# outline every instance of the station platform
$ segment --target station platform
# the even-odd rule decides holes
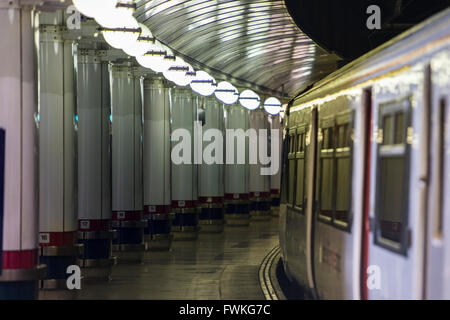
[[[167,252],[146,252],[143,264],[119,264],[113,268],[111,281],[87,282],[82,281],[82,288],[76,294],[75,299],[163,299],[222,300],[237,299],[262,300],[267,299],[260,284],[260,266],[266,260],[266,256],[278,245],[278,219],[273,217],[271,221],[261,222],[252,222],[249,227],[225,227],[225,231],[220,234],[200,234],[197,241],[173,241],[171,250]]]

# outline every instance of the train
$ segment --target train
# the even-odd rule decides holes
[[[287,278],[296,285],[305,297],[319,299],[450,299],[450,18],[450,9],[447,9],[339,69],[296,96],[289,102],[284,119],[280,221],[280,248],[282,265]]]

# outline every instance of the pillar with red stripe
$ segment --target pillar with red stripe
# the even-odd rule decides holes
[[[279,216],[280,198],[281,172],[282,158],[282,125],[281,121],[282,121],[280,114],[274,116],[270,116],[270,122],[271,134],[274,130],[278,130],[278,138],[275,142],[275,137],[271,136],[271,143],[278,143],[279,149],[278,159],[279,167],[278,172],[275,174],[270,176],[270,183],[271,205],[271,212],[273,216]]]
[[[167,82],[162,78],[154,76],[153,78],[145,78],[144,83],[144,140],[143,138],[144,160],[143,170],[144,178],[144,216],[148,223],[145,233],[146,242],[148,250],[169,250],[172,238],[171,231],[171,205],[170,182],[170,100],[171,89]]]
[[[270,204],[271,200],[270,195],[270,175],[261,175],[261,169],[263,166],[260,161],[259,156],[256,164],[250,164],[249,182],[250,200],[251,201],[250,214],[252,220],[269,220],[271,216],[270,209]],[[260,134],[260,130],[267,130],[267,138],[269,133],[269,128],[268,117],[264,110],[259,109],[250,112],[250,128],[254,129],[258,137],[258,154],[261,154],[260,150],[261,144],[260,139],[264,138],[264,136]],[[268,140],[266,144],[268,148]],[[263,153],[267,152],[265,149]]]
[[[75,129],[74,54],[75,46],[73,41],[63,39],[64,24],[63,12],[41,12],[39,18],[39,76],[40,90],[39,94],[40,108],[39,139],[39,229],[40,261],[48,266],[47,276],[42,282],[42,289],[66,289],[67,267],[78,263],[81,245],[77,244],[77,221],[75,199]]]
[[[3,212],[3,227],[0,233],[2,246],[0,246],[0,300],[7,299],[36,299],[38,292],[38,279],[43,276],[44,269],[38,265],[38,239],[37,180],[37,169],[36,120],[37,110],[34,35],[33,30],[35,19],[30,7],[21,7],[17,1],[0,2],[0,29],[3,45],[0,45],[0,54],[2,61],[2,66],[0,70],[0,128],[4,129],[3,152],[4,163],[0,160],[0,164],[4,170],[4,181],[0,180],[2,195],[4,199],[0,213]]]
[[[111,113],[110,104],[109,75],[108,64],[100,60],[105,51],[79,48],[78,53],[77,100],[78,126],[78,242],[84,244],[84,252],[80,258],[80,262],[83,269],[83,277],[88,278],[109,278],[115,259],[111,256],[113,233],[111,227],[111,172],[110,141],[110,117]]]
[[[211,140],[216,143],[223,138],[223,128],[224,106],[214,97],[204,97],[202,107],[204,114],[204,121],[201,128],[206,140],[202,144],[202,152],[207,157],[211,157],[211,160],[203,157],[201,165],[198,168],[198,198],[199,221],[200,232],[215,233],[219,233],[223,231],[224,225],[224,209],[223,204],[224,200],[223,167],[223,157],[220,157],[221,152],[211,148]],[[222,159],[213,159],[217,156]],[[216,134],[220,136],[212,135]]]
[[[197,119],[198,98],[193,94],[189,88],[176,87],[172,89],[171,102],[171,184],[172,206],[175,213],[175,217],[172,226],[172,231],[174,235],[174,240],[195,240],[198,236],[198,216],[196,208],[196,203],[198,199],[197,192],[197,166],[194,162],[194,139],[194,123]]]
[[[114,239],[113,250],[119,262],[138,262],[142,261],[145,249],[144,236],[144,229],[147,224],[143,219],[143,187],[142,164],[142,98],[141,83],[139,77],[136,73],[136,67],[129,63],[114,64],[111,69],[112,140],[112,223],[117,232],[117,238]]]
[[[248,137],[244,142],[243,146],[239,146],[239,140],[233,135],[225,134],[226,152],[225,158],[230,157],[232,161],[228,161],[224,166],[225,204],[225,218],[227,225],[248,226],[250,221],[249,190]],[[225,107],[226,116],[225,119],[225,129],[235,132],[238,130],[245,132],[249,129],[249,111],[237,104]],[[233,156],[232,158],[230,152],[233,149]],[[242,156],[241,161],[238,161],[239,156]]]

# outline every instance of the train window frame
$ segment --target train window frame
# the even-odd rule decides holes
[[[323,129],[333,128],[333,149],[326,149],[325,153],[329,153],[333,163],[332,192],[332,212],[331,217],[326,216],[321,214],[321,200],[322,180],[321,176],[322,172],[322,150],[323,136],[319,139],[317,148],[318,156],[317,164],[318,168],[318,175],[316,179],[318,190],[317,204],[316,209],[318,221],[329,225],[335,228],[346,232],[351,233],[353,218],[353,209],[352,192],[353,188],[354,148],[354,126],[355,110],[350,108],[331,116],[325,117],[319,120],[319,126],[318,131],[321,136]],[[348,157],[350,160],[350,174],[349,189],[348,193],[349,197],[349,204],[347,217],[348,217],[346,222],[336,218],[337,194],[337,158]],[[338,126],[347,125],[350,132],[349,146],[343,147],[338,147]]]
[[[295,193],[293,205],[294,210],[304,215],[306,211],[305,209],[306,201],[306,192],[305,188],[306,184],[306,163],[307,159],[306,144],[306,135],[307,137],[309,126],[305,123],[298,126],[296,130],[296,135],[297,139],[296,143],[297,149],[295,155],[295,170],[296,176],[295,174],[296,179],[295,184]],[[303,178],[302,182],[303,186],[303,207],[297,206],[297,195],[298,185],[297,181],[298,175],[298,165],[299,159],[303,159]],[[298,138],[301,136],[302,142],[302,148],[300,148]]]
[[[352,108],[339,113],[336,116],[336,128],[342,125],[348,125],[349,135],[349,145],[344,147],[338,147],[337,142],[338,139],[336,139],[335,151],[335,165],[336,169],[334,181],[335,185],[335,195],[334,204],[333,219],[332,224],[337,228],[351,233],[351,229],[353,218],[353,203],[352,199],[353,183],[354,155],[354,148],[355,112]],[[349,158],[350,164],[349,166],[350,176],[349,175],[350,180],[348,184],[348,201],[349,205],[348,206],[347,221],[336,219],[337,199],[337,159],[345,157]],[[336,134],[338,134],[338,130],[336,130]]]
[[[295,127],[290,128],[288,132],[288,150],[287,159],[288,163],[287,168],[287,174],[288,178],[287,185],[287,194],[288,192],[286,204],[288,208],[293,208],[295,203],[295,196],[296,188],[295,179],[294,181],[292,189],[290,188],[290,180],[289,182],[290,174],[290,166],[291,160],[294,160],[294,164],[295,164],[295,154],[296,150],[297,140],[296,132],[297,130],[297,126],[293,126]],[[296,176],[296,170],[295,165],[294,166],[294,179]],[[292,194],[292,202],[290,202],[290,197]]]
[[[407,256],[408,246],[409,220],[410,182],[411,145],[412,133],[412,95],[403,97],[378,104],[378,130],[376,142],[376,148],[375,189],[375,219],[373,235],[374,237],[374,244],[395,253],[405,256]],[[380,208],[383,207],[381,200],[382,187],[381,185],[382,165],[382,160],[387,158],[397,158],[404,159],[403,178],[402,184],[405,188],[403,192],[401,219],[400,241],[399,242],[383,237],[381,233],[381,225],[380,227],[381,215]],[[402,112],[404,116],[403,130],[404,138],[403,143],[396,143],[391,138],[392,144],[385,144],[384,129],[384,117],[397,114]],[[391,135],[395,136],[395,127],[392,131]],[[394,125],[396,126],[395,121],[394,117]]]
[[[317,180],[318,194],[316,210],[317,210],[317,216],[318,220],[324,223],[332,225],[333,218],[334,214],[334,191],[332,194],[332,211],[330,217],[325,215],[321,214],[322,192],[322,158],[332,158],[333,171],[332,182],[332,187],[334,190],[335,184],[335,168],[334,159],[335,149],[333,148],[324,149],[322,148],[324,140],[323,132],[326,130],[333,129],[333,134],[332,136],[334,140],[335,120],[335,116],[328,116],[330,117],[325,117],[319,120],[319,126],[318,130],[320,139],[318,139],[318,156],[317,167],[318,171]],[[326,154],[326,157],[322,156]],[[333,145],[334,148],[334,142]]]

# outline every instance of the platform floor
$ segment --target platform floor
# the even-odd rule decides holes
[[[77,299],[235,299],[265,299],[258,281],[258,269],[264,258],[271,249],[278,244],[278,218],[272,218],[271,222],[252,222],[249,227],[226,227],[222,234],[200,234],[198,241],[186,242],[173,242],[171,252],[146,252],[143,264],[120,265],[114,266],[111,282],[83,283],[82,288],[77,295]]]

